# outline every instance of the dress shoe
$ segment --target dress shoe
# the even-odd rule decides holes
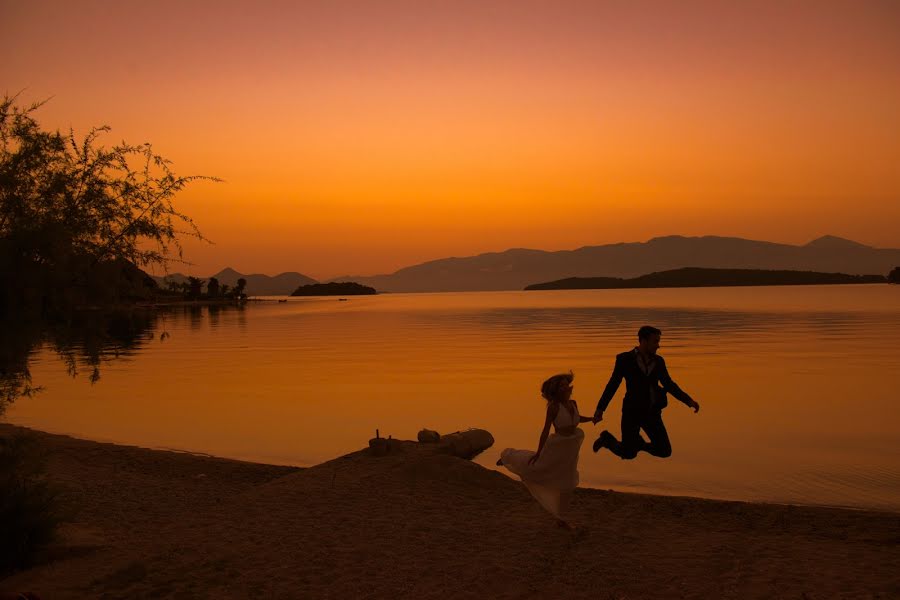
[[[595,453],[599,451],[601,448],[608,447],[608,441],[611,435],[607,430],[604,430],[594,442],[592,448]]]

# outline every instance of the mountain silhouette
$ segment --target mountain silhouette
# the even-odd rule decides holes
[[[215,277],[221,285],[235,286],[239,278],[244,278],[247,282],[245,293],[256,296],[275,295],[289,295],[300,286],[319,283],[315,280],[298,272],[287,272],[272,276],[261,274],[242,274],[228,267],[215,274],[202,279],[207,280],[211,277]],[[164,288],[168,280],[177,283],[187,281],[187,276],[180,273],[173,273],[163,277],[153,277]]]
[[[353,281],[386,292],[412,292],[520,290],[531,283],[577,277],[608,277],[631,278],[650,273],[687,267],[813,271],[835,273],[885,275],[900,262],[900,249],[879,249],[828,234],[802,246],[719,236],[688,237],[672,235],[652,239],[646,242],[619,243],[560,251],[547,251],[518,248],[466,257],[454,257],[430,261],[404,268],[390,274],[371,276],[345,276],[330,280]]]
[[[851,240],[831,235],[825,235],[810,242],[803,247],[827,250],[850,250],[871,249],[871,247],[865,245]]]

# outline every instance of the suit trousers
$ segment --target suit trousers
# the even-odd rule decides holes
[[[636,457],[639,451],[643,451],[655,456],[663,458],[671,456],[672,449],[668,434],[662,419],[661,410],[651,410],[639,412],[635,411],[623,412],[621,422],[622,438],[621,442],[614,438],[609,443],[609,449],[618,456],[624,459],[632,459]],[[640,433],[643,429],[650,442],[645,441]]]

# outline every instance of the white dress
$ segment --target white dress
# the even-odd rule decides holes
[[[553,423],[556,430],[575,426],[574,434],[564,435],[554,432],[548,436],[540,457],[534,464],[527,464],[536,452],[530,450],[504,449],[501,453],[501,460],[504,466],[520,477],[527,488],[540,504],[559,519],[569,494],[579,484],[578,461],[579,451],[584,439],[584,432],[578,427],[580,419],[577,404],[571,400],[571,406],[561,405]]]

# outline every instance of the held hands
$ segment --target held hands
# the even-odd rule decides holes
[[[603,411],[597,411],[592,419],[592,423],[595,425],[600,421],[602,421],[603,417]]]

